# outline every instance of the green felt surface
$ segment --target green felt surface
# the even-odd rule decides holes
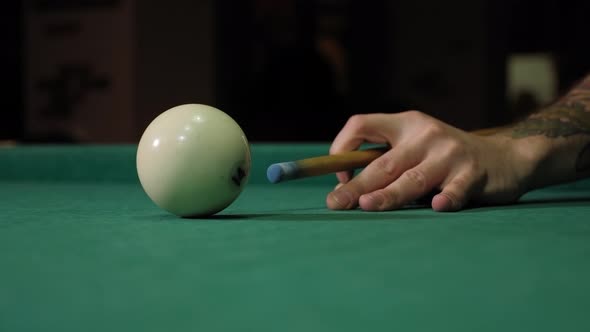
[[[590,327],[590,182],[580,182],[530,193],[518,205],[477,208],[457,213],[435,213],[427,208],[409,208],[388,213],[336,212],[325,209],[323,199],[332,186],[332,177],[276,185],[266,184],[261,175],[266,163],[294,155],[316,154],[326,146],[267,145],[254,147],[255,172],[251,183],[234,204],[214,218],[204,220],[175,218],[154,206],[140,188],[134,174],[134,147],[37,147],[0,150],[0,297],[0,331],[390,331],[588,331]],[[20,165],[19,158],[35,165]]]

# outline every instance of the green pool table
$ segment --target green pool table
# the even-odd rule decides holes
[[[135,146],[21,146],[0,148],[0,331],[416,331],[590,331],[590,182],[584,181],[533,192],[512,206],[472,208],[458,213],[434,213],[427,207],[413,206],[394,212],[329,211],[323,201],[335,182],[333,175],[272,185],[265,180],[265,169],[270,163],[324,154],[329,146],[321,144],[253,144],[253,172],[245,191],[230,207],[210,219],[180,219],[157,208],[142,191],[135,172]]]

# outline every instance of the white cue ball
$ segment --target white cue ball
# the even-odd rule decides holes
[[[188,217],[199,217],[212,215],[226,208],[238,197],[248,180],[251,164],[250,148],[246,136],[238,124],[227,114],[213,107],[200,104],[187,104],[171,108],[154,119],[144,132],[139,142],[136,161],[138,174],[142,187],[154,203],[163,209],[179,216]]]

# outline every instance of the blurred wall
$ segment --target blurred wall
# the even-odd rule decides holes
[[[217,101],[224,109],[237,117],[254,139],[267,140],[331,140],[351,115],[360,113],[395,112],[417,108],[463,129],[480,128],[506,120],[505,91],[506,27],[498,18],[505,9],[501,2],[469,0],[446,2],[428,0],[394,1],[378,0],[369,2],[357,0],[330,1],[279,0],[273,1],[242,1],[233,11],[218,9],[218,68]],[[221,0],[217,7],[230,8],[235,1]]]
[[[590,69],[590,48],[586,40],[590,25],[590,2],[573,0],[458,0],[450,2],[431,0],[363,1],[357,0],[171,0],[165,3],[134,0],[79,0],[59,1],[27,0],[1,4],[3,46],[1,62],[8,79],[3,82],[3,103],[0,139],[9,138],[32,142],[90,142],[103,143],[136,142],[147,124],[162,111],[182,103],[204,103],[219,107],[234,117],[242,126],[252,141],[330,141],[352,114],[419,109],[465,130],[505,123],[540,106],[533,91],[509,92],[512,66],[514,59],[550,59],[542,68],[554,68],[555,72],[535,76],[558,81],[542,83],[562,92]]]
[[[135,10],[133,1],[71,2],[51,1],[26,1],[24,9],[25,47],[25,127],[28,134],[39,139],[73,141],[104,142],[128,141],[134,137],[133,127],[135,118],[133,97],[134,85],[134,22]]]
[[[0,71],[2,74],[2,79],[0,79],[0,140],[14,139],[23,137],[24,132],[23,115],[23,98],[22,87],[23,77],[22,73],[23,65],[22,57],[23,53],[22,48],[23,37],[21,5],[19,1],[10,1],[0,4],[0,50]]]
[[[213,20],[212,1],[175,1],[173,6],[162,7],[162,3],[130,0],[88,1],[29,1],[24,4],[25,49],[24,82],[25,108],[24,124],[29,140],[109,143],[116,142],[136,142],[147,125],[153,118],[166,109],[181,103],[213,103],[213,67]]]
[[[214,4],[216,0],[176,0],[163,6],[161,2],[136,0],[135,45],[135,91],[134,95],[137,118],[134,137],[139,137],[148,124],[160,113],[174,106],[189,103],[215,104],[215,56],[214,52],[215,36],[214,24],[215,20]]]
[[[504,96],[505,88],[505,60],[507,55],[506,30],[500,18],[502,11],[506,10],[501,1],[473,1],[467,0],[449,1],[412,0],[414,1],[396,1],[392,9],[395,32],[390,40],[395,51],[394,66],[390,75],[393,79],[391,94],[399,96],[406,108],[422,110],[455,126],[465,129],[474,129],[494,125],[507,119]]]

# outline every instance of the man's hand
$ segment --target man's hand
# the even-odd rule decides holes
[[[340,184],[335,191],[327,196],[327,206],[332,209],[351,209],[360,206],[363,210],[372,211],[392,210],[403,206],[433,191],[441,191],[432,200],[432,208],[437,211],[456,211],[472,200],[499,203],[515,202],[525,191],[526,186],[522,174],[526,174],[518,154],[512,149],[508,138],[499,136],[483,136],[462,131],[417,111],[410,111],[405,113],[356,115],[349,120],[335,139],[330,150],[331,154],[354,150],[365,142],[389,144],[392,149],[371,163],[357,176],[353,178],[351,173],[344,172],[337,174]]]

